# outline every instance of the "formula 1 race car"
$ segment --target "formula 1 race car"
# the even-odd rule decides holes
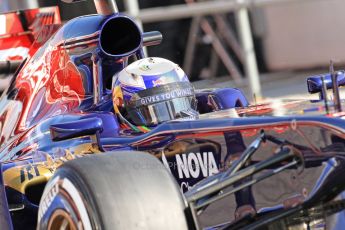
[[[143,47],[160,44],[162,37],[159,32],[143,33],[131,18],[118,12],[114,1],[94,0],[99,14],[79,17],[61,25],[58,9],[54,7],[3,14],[0,18],[7,26],[0,36],[0,71],[3,77],[12,76],[12,81],[0,99],[0,156],[1,166],[0,189],[0,229],[216,229],[340,229],[344,226],[345,186],[342,177],[345,173],[345,122],[338,87],[345,84],[345,72],[339,71],[307,78],[309,93],[320,93],[320,100],[283,100],[251,105],[239,89],[229,88],[196,90],[191,101],[188,87],[188,102],[195,103],[199,115],[190,120],[180,114],[192,112],[179,110],[180,117],[162,122],[151,127],[134,126],[117,111],[118,98],[114,99],[113,76],[142,79],[134,74],[129,74],[130,61],[153,60],[144,56]],[[142,106],[147,103],[162,104],[173,94],[160,94],[165,78],[151,80],[154,97],[136,93],[137,100],[128,105]],[[180,101],[168,105],[170,113],[185,105]],[[334,101],[328,101],[327,89],[334,89]],[[156,107],[152,107],[131,120],[138,119]],[[148,71],[152,68],[146,64],[140,66],[141,71]],[[178,93],[174,87],[171,92]]]

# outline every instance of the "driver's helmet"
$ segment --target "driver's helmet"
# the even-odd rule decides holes
[[[122,121],[128,122],[137,126],[153,126],[163,122],[175,119],[195,119],[198,115],[196,108],[196,101],[194,89],[183,70],[176,64],[166,59],[154,57],[137,60],[129,65],[113,77],[113,99],[114,109]]]

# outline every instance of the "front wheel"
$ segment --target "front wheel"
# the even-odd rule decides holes
[[[164,229],[188,229],[185,213],[186,206],[177,184],[158,159],[146,153],[128,151],[126,152],[110,152],[102,154],[91,155],[68,162],[61,166],[47,184],[40,202],[38,218],[38,229]]]

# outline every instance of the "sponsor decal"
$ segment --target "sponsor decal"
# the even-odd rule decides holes
[[[180,185],[180,190],[183,192],[190,190],[192,187],[193,186],[190,186],[188,182],[182,182]]]
[[[152,80],[153,87],[160,86],[164,84],[166,84],[165,78],[164,80],[162,77],[156,80]]]
[[[180,79],[180,78],[177,73],[173,70],[169,72],[164,74],[164,76],[162,76],[159,78],[155,80],[152,80],[152,83],[153,87],[159,86],[171,83],[184,81],[188,82],[188,79]]]
[[[142,65],[138,68],[143,71],[147,71],[151,70],[150,66],[148,65],[144,65],[146,64]]]
[[[221,146],[216,142],[204,139],[183,139],[169,144],[165,147],[162,153],[161,158],[162,163],[175,178],[179,184],[182,192],[186,192],[194,185],[204,178],[211,176],[218,173],[221,166]]]
[[[168,73],[155,80],[152,80],[152,83],[153,87],[159,86],[171,83],[178,82],[181,80],[176,76],[174,75],[171,75],[172,73],[173,72],[173,74],[175,74],[172,70],[171,72]]]
[[[162,160],[163,164],[168,170],[168,171],[174,175],[180,185],[181,192],[187,192],[193,185],[202,179],[217,173],[219,172],[217,161],[213,152],[207,152],[199,153],[201,152],[194,153],[192,152],[187,154],[176,155],[173,157],[166,157],[163,152],[161,161]]]
[[[29,180],[34,179],[32,178],[36,177],[40,175],[39,171],[37,167],[37,165],[31,166],[32,165],[27,165],[27,166],[21,169],[20,172],[20,182],[23,183],[26,179]]]
[[[194,95],[193,88],[187,88],[183,89],[177,89],[161,94],[150,96],[144,97],[137,101],[137,106],[146,105],[159,102],[168,100],[181,97],[192,96]]]
[[[50,183],[49,183],[45,190],[41,200],[39,210],[38,217],[38,221],[40,221],[49,208],[61,189],[68,194],[77,210],[79,213],[80,219],[82,224],[81,228],[85,230],[90,230],[92,229],[90,220],[88,216],[87,211],[82,198],[78,190],[69,179],[65,178],[61,179],[57,177]]]
[[[187,178],[199,178],[201,174],[203,177],[207,177],[217,173],[219,172],[214,156],[212,152],[203,152],[202,154],[200,153],[193,153],[178,155],[176,155],[176,161],[178,173],[178,175],[180,179]]]

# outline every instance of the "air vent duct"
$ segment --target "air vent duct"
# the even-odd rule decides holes
[[[127,17],[123,16],[114,16],[116,17],[109,18],[103,25],[101,29],[100,34],[99,42],[102,53],[108,56],[115,57],[119,57],[119,58],[131,55],[135,52],[141,47],[142,41],[142,35],[140,30],[134,21],[133,21]]]

